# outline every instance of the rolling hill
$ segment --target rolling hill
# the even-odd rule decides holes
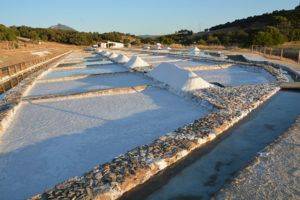
[[[56,25],[51,26],[48,28],[52,29],[61,30],[76,31],[76,30],[66,25],[64,25],[59,23]]]
[[[266,13],[261,15],[253,16],[243,19],[239,19],[232,22],[229,22],[212,27],[209,30],[209,32],[222,31],[226,31],[224,32],[235,30],[251,30],[263,29],[268,26],[276,26],[280,28],[279,26],[288,26],[294,28],[300,28],[300,5],[295,8],[296,9],[289,10],[285,10],[275,11],[271,13]]]

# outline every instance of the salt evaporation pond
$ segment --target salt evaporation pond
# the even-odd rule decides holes
[[[168,56],[161,55],[163,56],[149,54],[148,55],[144,55],[140,56],[142,59],[146,59],[147,57],[147,59],[156,58],[165,58]]]
[[[193,155],[158,177],[142,187],[122,199],[129,199],[137,196],[141,199],[153,200],[170,199],[187,199],[191,200],[206,199],[210,199],[214,193],[221,189],[224,184],[238,171],[247,165],[247,164],[257,153],[263,149],[289,128],[294,121],[300,114],[300,93],[289,91],[281,91],[259,109],[250,114],[250,116],[207,147],[194,153]]]
[[[151,57],[147,58],[148,57],[143,58],[141,58],[150,64],[156,65],[162,62],[177,62],[179,59],[174,58],[165,56],[164,57],[159,56],[155,56]]]
[[[209,82],[217,82],[225,86],[236,86],[250,84],[257,84],[275,82],[275,78],[269,73],[265,70],[254,67],[249,66],[249,67],[232,66],[224,69],[210,70],[203,70],[195,71],[193,72],[200,76],[204,79]]]
[[[150,84],[153,82],[148,79],[140,74],[128,73],[106,74],[94,76],[88,76],[84,78],[78,78],[80,79],[62,81],[48,82],[39,82],[35,83],[33,87],[26,96],[44,95],[55,94],[68,94],[72,93],[85,92],[93,90],[97,90],[104,89],[122,87],[129,87],[148,84]]]
[[[102,96],[79,99],[57,100],[51,100],[47,102],[36,102],[22,103],[20,108],[15,115],[12,122],[0,139],[0,193],[2,199],[25,199],[73,176],[79,176],[93,168],[97,164],[106,162],[119,155],[137,146],[151,142],[156,138],[207,114],[206,108],[161,89],[150,87],[144,91],[131,94]]]
[[[100,67],[104,65],[109,65],[114,63],[108,60],[104,60],[102,61],[92,62],[88,62],[84,61],[76,63],[77,62],[71,62],[73,61],[63,63],[59,65],[54,69],[58,71],[61,70],[72,70],[73,67],[84,68],[89,69],[87,68]]]
[[[217,63],[205,61],[200,61],[202,60],[198,61],[186,60],[181,60],[183,61],[178,61],[173,63],[183,68],[190,67],[206,66],[213,66],[217,65]]]
[[[82,75],[101,74],[106,73],[125,72],[129,70],[124,67],[120,65],[114,64],[112,65],[102,65],[96,68],[97,67],[91,68],[73,69],[67,70],[49,71],[46,75],[41,78],[43,79],[49,79],[66,77],[71,76]]]
[[[104,60],[90,61],[85,61],[85,64],[87,67],[92,66],[99,66],[107,64],[113,64],[113,62],[109,60],[103,59]]]

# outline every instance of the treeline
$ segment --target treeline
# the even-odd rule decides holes
[[[205,45],[213,45],[236,46],[247,47],[251,45],[255,45],[272,46],[281,44],[288,41],[300,41],[300,6],[299,6],[292,10],[273,11],[273,13],[256,16],[240,20],[235,20],[234,22],[216,26],[199,33],[194,33],[188,30],[182,30],[169,35],[166,35],[154,38],[145,38],[141,41],[144,43],[154,43],[159,42],[168,45],[175,43],[186,45],[196,44]]]
[[[70,30],[62,30],[47,28],[33,28],[25,26],[15,27],[17,26],[7,27],[0,24],[0,41],[7,40],[16,40],[17,36],[38,40],[56,42],[68,44],[83,45],[90,45],[98,42],[110,40],[113,41],[136,45],[141,43],[148,44],[154,44],[158,42],[162,43],[166,45],[176,44],[189,45],[193,44],[208,45],[215,45],[234,46],[247,47],[251,45],[255,45],[272,46],[281,44],[287,41],[300,41],[300,6],[299,6],[292,10],[283,10],[257,16],[249,17],[245,19],[237,20],[233,22],[215,26],[202,32],[194,33],[189,30],[181,30],[175,33],[158,37],[142,38],[133,35],[116,32],[104,33],[101,34],[96,32],[81,32]]]
[[[7,27],[0,24],[0,41],[11,41],[16,40],[18,36],[21,37],[28,38],[34,41],[40,41],[38,40],[45,41],[56,42],[68,44],[81,45],[90,45],[98,42],[110,40],[112,41],[128,43],[133,43],[140,39],[135,36],[130,34],[126,34],[117,32],[102,33],[102,34],[95,32],[82,32],[67,30],[62,30],[46,28],[35,28],[24,26],[18,26],[20,27],[15,26]]]

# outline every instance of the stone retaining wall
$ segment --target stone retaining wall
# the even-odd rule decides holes
[[[214,139],[217,135],[222,133],[229,128],[270,97],[280,89],[273,84],[256,85],[227,88],[210,88],[197,91],[193,94],[196,98],[200,98],[213,104],[218,110],[208,115],[170,133],[157,139],[150,144],[137,147],[120,156],[115,158],[110,162],[95,166],[92,170],[79,177],[72,178],[39,195],[32,197],[32,199],[90,199],[107,200],[116,199],[122,196],[126,192],[143,183],[159,172],[186,156],[195,149]]]
[[[81,79],[90,77],[101,76],[105,76],[114,75],[130,73],[129,71],[123,71],[121,72],[110,72],[94,74],[82,74],[67,76],[59,78],[55,78],[45,79],[38,80],[35,82],[42,83],[50,83],[54,82],[69,81]]]

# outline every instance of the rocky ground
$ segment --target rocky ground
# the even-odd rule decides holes
[[[262,152],[260,154],[250,165],[240,172],[238,176],[229,184],[223,189],[219,193],[216,197],[218,199],[300,199],[300,149],[299,145],[300,141],[300,118],[299,116],[294,125],[276,141]]]

